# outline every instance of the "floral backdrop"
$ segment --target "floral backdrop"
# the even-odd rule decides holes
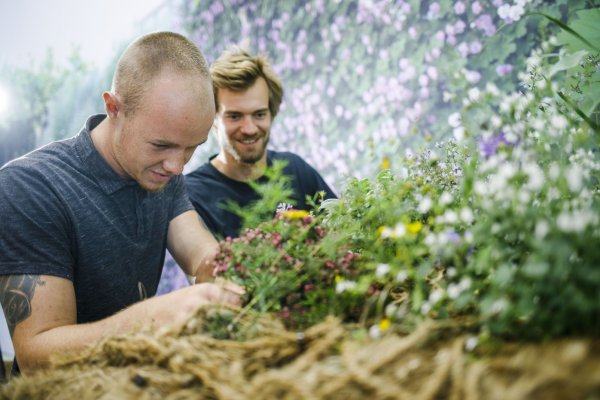
[[[429,142],[453,135],[462,139],[463,131],[449,123],[448,117],[462,108],[465,102],[474,101],[487,85],[492,84],[504,91],[516,89],[518,71],[525,71],[525,61],[530,50],[544,39],[547,20],[540,16],[526,16],[527,12],[538,11],[564,18],[588,4],[583,0],[549,2],[536,0],[421,1],[415,0],[254,1],[232,0],[186,1],[182,3],[182,26],[212,62],[229,44],[242,44],[251,51],[266,54],[282,79],[286,92],[281,112],[273,126],[272,147],[297,152],[315,166],[339,192],[348,177],[368,177],[399,154],[410,154]],[[214,151],[214,147],[199,150],[196,161],[205,161],[207,152]]]

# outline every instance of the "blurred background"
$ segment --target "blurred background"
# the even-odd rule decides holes
[[[338,192],[348,177],[368,178],[383,165],[395,168],[394,156],[410,154],[421,146],[446,136],[461,135],[448,126],[448,116],[462,108],[470,90],[483,90],[490,82],[507,91],[517,89],[517,72],[525,70],[525,60],[543,38],[547,20],[538,16],[523,17],[528,10],[543,11],[561,17],[588,5],[584,0],[543,2],[538,0],[419,1],[407,0],[314,0],[310,1],[184,0],[77,1],[71,0],[10,2],[2,0],[0,8],[0,165],[52,140],[70,137],[77,133],[88,115],[103,111],[100,93],[109,88],[115,61],[126,44],[139,34],[167,29],[188,35],[198,44],[210,62],[231,43],[243,44],[251,51],[267,54],[283,80],[286,91],[282,110],[273,127],[272,147],[297,152],[314,165]],[[210,142],[197,151],[186,171],[196,167],[217,149],[215,141]]]

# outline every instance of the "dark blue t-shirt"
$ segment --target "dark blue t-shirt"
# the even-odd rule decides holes
[[[223,208],[231,200],[243,207],[259,199],[259,195],[246,183],[230,179],[215,168],[209,161],[185,176],[185,184],[191,201],[211,232],[219,238],[224,238],[228,236],[238,237],[242,223],[241,218],[235,214]],[[336,196],[317,171],[299,156],[289,152],[279,152],[267,150],[267,166],[272,166],[274,160],[283,160],[288,163],[283,169],[282,174],[291,177],[291,187],[293,191],[292,199],[295,203],[294,209],[309,210],[310,208],[306,203],[306,194],[310,197],[321,191],[325,192],[325,199],[335,198]],[[266,182],[267,178],[263,175],[257,182]],[[209,158],[212,160],[216,155]]]
[[[121,310],[144,297],[154,295],[159,281],[165,254],[168,225],[173,218],[193,208],[186,194],[182,176],[172,178],[162,191],[149,192],[141,188],[133,179],[120,176],[112,169],[95,148],[90,135],[91,130],[104,119],[105,115],[96,115],[89,119],[80,133],[73,138],[53,143],[6,164],[0,170],[0,275],[26,274],[59,276],[73,281],[77,304],[77,322],[82,323],[100,320]]]

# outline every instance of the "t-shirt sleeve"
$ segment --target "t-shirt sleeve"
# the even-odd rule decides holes
[[[54,275],[73,280],[74,257],[71,250],[70,221],[66,208],[58,194],[54,192],[48,181],[37,172],[25,168],[8,166],[0,170],[0,275],[15,274]]]
[[[184,184],[184,179],[183,175],[179,175],[174,177],[170,183],[172,193],[173,197],[173,204],[171,208],[171,212],[169,216],[169,221],[170,221],[186,211],[193,210],[194,207],[190,200]]]

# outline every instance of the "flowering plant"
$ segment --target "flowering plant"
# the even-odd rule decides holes
[[[597,98],[590,103],[589,92],[597,89],[593,76],[600,76],[596,48],[573,54],[560,47],[558,61],[551,61],[540,51],[533,51],[530,73],[521,75],[526,92],[504,94],[492,83],[465,100],[463,112],[448,116],[448,122],[459,142],[438,147],[442,155],[430,150],[417,157],[404,158],[406,169],[399,177],[384,171],[374,182],[353,180],[337,206],[328,208],[327,227],[361,249],[361,261],[387,273],[389,292],[406,287],[406,296],[391,299],[388,315],[400,320],[422,316],[445,318],[461,315],[474,317],[486,331],[506,337],[533,338],[577,334],[600,335],[600,277],[597,267],[600,257],[596,247],[600,241],[600,161],[598,157]],[[578,90],[570,94],[568,89],[574,78],[579,82]],[[554,38],[542,47],[548,52],[558,44]]]
[[[262,223],[258,227],[245,230],[239,238],[228,238],[220,243],[220,251],[216,258],[214,274],[238,283],[246,288],[245,301],[246,306],[262,312],[276,312],[288,328],[302,328],[321,321],[329,314],[343,315],[346,319],[356,319],[361,309],[357,306],[361,303],[357,297],[350,294],[336,295],[336,282],[353,281],[360,275],[357,262],[357,254],[342,247],[333,249],[325,240],[326,232],[307,211],[292,209],[278,213],[273,220]]]

